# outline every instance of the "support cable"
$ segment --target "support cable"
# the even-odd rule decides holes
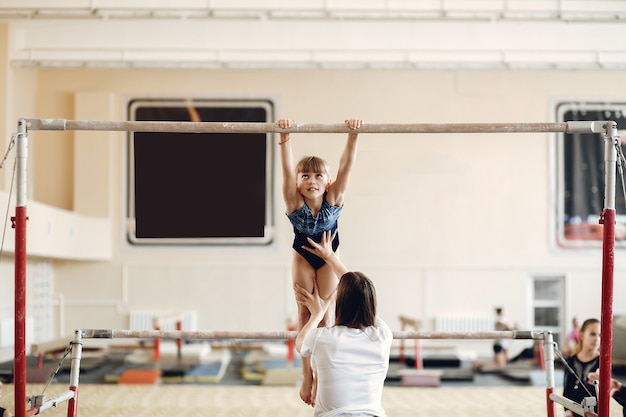
[[[4,252],[4,245],[6,234],[7,226],[9,218],[9,213],[11,206],[11,199],[15,178],[17,166],[17,160],[15,160],[13,166],[10,187],[8,195],[7,206],[6,211],[3,231],[1,240],[0,245],[0,260]],[[11,139],[6,152],[3,158],[0,162],[0,168],[3,168],[9,154],[15,145],[17,137],[21,133],[14,133],[11,137]]]

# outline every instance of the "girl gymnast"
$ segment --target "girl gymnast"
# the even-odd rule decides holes
[[[283,181],[282,190],[287,216],[292,224],[295,235],[293,244],[292,275],[293,283],[312,293],[317,282],[321,298],[330,298],[338,285],[338,277],[322,258],[304,249],[311,246],[307,238],[319,243],[324,231],[336,232],[338,226],[337,222],[343,208],[344,196],[356,157],[357,149],[358,130],[362,124],[362,120],[345,120],[346,125],[352,130],[348,135],[347,141],[340,159],[338,171],[334,181],[330,176],[328,164],[322,158],[315,156],[308,156],[301,159],[295,166],[289,133],[280,133],[280,147]],[[315,399],[315,385],[310,359],[302,357],[303,378],[300,393],[301,400],[313,407]],[[305,306],[298,304],[298,316],[297,329],[300,330],[309,319],[310,313]],[[333,308],[329,308],[322,323],[329,325],[333,322]],[[286,119],[276,121],[279,128],[290,128],[294,122]],[[340,241],[336,233],[332,243],[333,252],[337,250]]]

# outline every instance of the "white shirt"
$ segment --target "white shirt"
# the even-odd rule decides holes
[[[393,338],[391,330],[382,319],[377,318],[374,326],[361,330],[338,326],[327,328],[317,328],[307,334],[303,341],[301,352],[303,356],[313,355],[316,364],[318,380],[317,394],[314,416],[319,417],[332,417],[345,413],[358,413],[382,417],[386,415],[382,407],[382,392],[389,365],[390,348]]]

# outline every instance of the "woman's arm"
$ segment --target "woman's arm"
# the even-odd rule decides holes
[[[308,333],[317,328],[324,318],[324,316],[333,298],[333,294],[326,299],[322,299],[319,295],[319,289],[316,280],[315,282],[313,294],[306,289],[295,283],[296,295],[296,301],[307,308],[310,312],[310,316],[306,324],[300,330],[296,338],[296,350],[300,353],[304,340]]]
[[[626,407],[626,389],[622,383],[617,379],[610,377],[610,394],[618,403],[624,407]],[[591,384],[599,382],[600,376],[599,370],[588,374],[588,379]]]
[[[626,408],[626,389],[620,382],[616,380],[616,386],[615,390],[612,395],[615,400],[623,407]]]

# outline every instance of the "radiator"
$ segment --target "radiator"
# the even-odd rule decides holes
[[[450,315],[435,316],[435,331],[442,332],[471,332],[494,331],[495,322],[495,318],[491,316],[478,316],[464,315],[462,316]]]
[[[153,319],[160,316],[169,316],[174,314],[170,311],[131,310],[129,314],[129,329],[138,331],[141,330],[153,330]],[[197,331],[197,311],[184,311],[179,313],[182,314],[182,330],[187,331]],[[172,321],[164,324],[161,328],[161,330],[168,331],[176,330],[176,323]]]

